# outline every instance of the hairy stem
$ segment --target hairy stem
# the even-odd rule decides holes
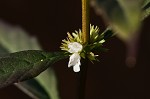
[[[83,32],[82,37],[83,37],[82,40],[83,38],[83,43],[86,44],[89,42],[90,36],[90,32],[89,17],[89,0],[82,0],[82,34]],[[80,77],[79,92],[79,99],[85,99],[85,94],[86,84],[86,80],[87,76],[86,78],[87,74],[88,65],[88,61],[89,60],[85,59],[83,61],[82,59],[82,64],[80,73]]]
[[[82,37],[84,45],[86,42],[87,44],[90,38],[90,31],[89,27],[90,29],[89,24],[89,0],[82,0],[82,32],[83,34],[82,35],[83,39]]]

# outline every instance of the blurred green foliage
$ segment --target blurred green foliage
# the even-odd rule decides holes
[[[2,22],[0,22],[0,52],[1,56],[7,54],[7,53],[11,53],[24,50],[40,50],[41,48],[37,41],[35,37],[32,37],[27,34],[24,30],[19,27],[7,25],[6,23]],[[57,81],[55,73],[52,68],[49,68],[40,75],[34,79],[29,80],[15,84],[15,85],[23,91],[30,96],[35,99],[59,99],[59,97],[57,87]],[[3,87],[5,86],[0,85]],[[10,83],[13,81],[9,82]]]

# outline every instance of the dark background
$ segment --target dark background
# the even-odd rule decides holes
[[[120,40],[114,37],[104,45],[110,50],[106,53],[100,54],[99,63],[95,62],[94,64],[90,63],[89,62],[88,75],[86,89],[86,99],[149,99],[149,90],[147,86],[149,85],[147,82],[149,78],[148,77],[149,68],[150,64],[150,31],[149,27],[150,23],[150,18],[147,18],[144,22],[141,31],[139,51],[137,58],[137,63],[135,68],[129,68],[125,65],[126,47],[124,43]],[[27,31],[30,35],[38,37],[40,43],[45,50],[50,51],[60,51],[59,47],[62,39],[66,38],[66,32],[72,32],[81,28],[81,0],[0,0],[0,19],[7,23],[20,26]],[[53,67],[56,71],[58,78],[59,83],[59,87],[61,99],[77,99],[78,74],[74,73],[72,69],[68,69],[67,64],[68,60],[65,60],[55,64]],[[31,99],[19,90],[14,86],[9,86],[0,90],[0,99]],[[104,23],[100,17],[96,15],[92,8],[91,9],[90,15],[91,19],[91,23],[100,27],[102,32],[105,28]]]

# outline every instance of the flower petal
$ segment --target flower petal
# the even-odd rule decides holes
[[[75,66],[77,64],[81,65],[80,64],[80,55],[77,53],[75,53],[71,55],[69,59],[68,67]]]
[[[79,72],[80,70],[80,61],[74,66],[73,67],[74,72]]]
[[[72,42],[74,43],[69,43],[68,46],[69,50],[67,51],[71,53],[76,53],[81,51],[83,47],[80,43],[76,42]]]

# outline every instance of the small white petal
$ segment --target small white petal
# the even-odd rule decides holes
[[[83,47],[80,43],[76,42],[72,42],[74,43],[69,43],[68,46],[69,50],[67,51],[71,53],[76,53],[81,51]]]
[[[68,67],[75,66],[77,64],[81,65],[80,64],[80,55],[77,53],[75,53],[71,55],[69,59]]]
[[[79,72],[80,70],[80,66],[81,65],[77,64],[74,66],[73,67],[74,72]]]

